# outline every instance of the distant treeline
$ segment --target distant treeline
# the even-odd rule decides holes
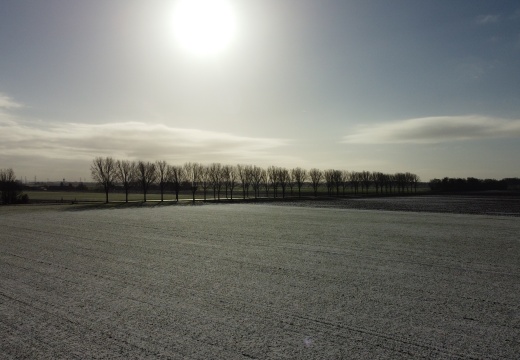
[[[322,170],[315,168],[308,170],[298,167],[290,169],[274,166],[264,168],[253,165],[225,165],[214,163],[207,165],[189,162],[182,165],[171,165],[163,161],[148,162],[140,161],[116,160],[110,157],[96,157],[90,167],[92,178],[106,193],[106,202],[109,202],[109,191],[125,191],[127,202],[129,192],[137,191],[143,194],[143,201],[151,189],[160,191],[162,201],[166,192],[173,192],[178,202],[180,190],[191,192],[194,201],[196,193],[202,193],[204,201],[211,195],[213,199],[232,199],[237,192],[244,198],[277,197],[285,198],[287,194],[301,196],[303,187],[305,194],[317,196],[326,192],[326,196],[339,196],[358,193],[397,194],[416,192],[420,179],[418,175],[408,172],[402,172],[391,174],[374,171],[352,171],[332,169]],[[430,180],[429,187],[434,192],[456,192],[498,190],[520,190],[520,178],[506,178],[501,180],[469,178],[446,178]],[[27,195],[22,194],[22,185],[16,178],[12,169],[0,169],[0,203],[7,204],[29,201]],[[82,182],[76,187],[63,183],[50,190],[88,190]]]
[[[16,181],[15,173],[14,173],[13,169],[10,168],[6,169],[0,169],[0,204],[11,204],[23,202],[27,202],[28,198],[22,194],[22,187],[20,183]]]
[[[430,180],[429,185],[430,189],[435,192],[456,192],[479,191],[502,190],[520,190],[520,178],[505,178],[501,180],[491,179],[481,179],[470,177],[465,179],[461,178],[450,178],[446,177],[441,180],[437,179]]]

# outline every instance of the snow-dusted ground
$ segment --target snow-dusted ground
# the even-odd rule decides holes
[[[423,212],[489,215],[520,216],[520,196],[516,195],[505,195],[497,196],[489,193],[489,195],[435,195],[376,197],[341,198],[329,198],[295,201],[290,200],[281,202],[276,202],[273,204],[282,205],[287,205],[303,207],[341,208],[354,209],[400,211]]]
[[[520,352],[520,222],[517,217],[430,213],[372,211],[267,205],[238,204],[197,206],[163,206],[106,210],[67,211],[56,209],[4,207],[0,209],[0,359],[73,358],[273,359],[280,358],[329,359],[421,358],[518,359]]]

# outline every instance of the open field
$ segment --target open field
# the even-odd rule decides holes
[[[370,210],[404,211],[409,212],[424,212],[489,215],[520,216],[520,196],[516,193],[509,194],[505,193],[498,195],[497,194],[483,194],[472,195],[432,195],[410,196],[382,197],[370,197],[327,199],[317,199],[297,201],[286,201],[278,205],[285,205],[303,207],[347,209]]]
[[[518,217],[502,216],[345,209],[340,207],[253,204],[186,206],[149,206],[137,208],[108,208],[77,206],[17,206],[0,208],[0,358],[109,358],[244,359],[291,358],[314,359],[434,358],[443,359],[517,359],[520,351],[520,228]]]

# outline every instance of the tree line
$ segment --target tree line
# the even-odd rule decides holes
[[[434,179],[430,180],[429,185],[430,189],[435,192],[455,192],[478,191],[503,190],[512,190],[520,188],[520,178],[506,178],[501,180],[491,179],[480,179],[472,177],[466,178],[450,178],[446,177],[442,179]]]
[[[14,172],[12,168],[5,169],[0,169],[0,203],[5,204],[12,204],[20,202],[25,202],[29,199],[24,195],[22,193],[22,187],[20,183],[16,181],[16,177]]]
[[[189,188],[194,202],[197,191],[202,193],[205,201],[211,192],[214,199],[229,198],[233,201],[233,195],[236,190],[241,191],[243,199],[264,197],[285,198],[288,192],[292,195],[297,191],[298,197],[301,197],[303,184],[309,184],[312,188],[312,193],[317,197],[319,188],[325,186],[329,196],[345,195],[348,189],[353,193],[368,193],[371,188],[377,193],[400,193],[416,191],[420,178],[415,174],[409,172],[403,173],[387,174],[380,172],[335,170],[335,169],[322,170],[315,168],[308,170],[298,167],[291,169],[274,166],[264,168],[254,165],[224,165],[217,163],[206,165],[195,162],[188,162],[182,165],[171,165],[164,161],[140,161],[118,160],[108,157],[96,157],[90,167],[92,179],[104,189],[106,202],[109,202],[109,191],[117,185],[125,190],[125,201],[128,202],[128,194],[132,188],[138,187],[146,200],[151,187],[158,187],[162,202],[166,191],[173,191],[177,202],[179,198],[179,193],[182,188]]]

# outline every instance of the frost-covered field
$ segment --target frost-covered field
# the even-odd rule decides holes
[[[36,208],[0,208],[0,358],[164,358],[187,359],[301,358],[330,359],[419,358],[518,359],[520,349],[520,222],[517,217],[399,212],[240,204],[232,205],[176,206],[79,211]]]

